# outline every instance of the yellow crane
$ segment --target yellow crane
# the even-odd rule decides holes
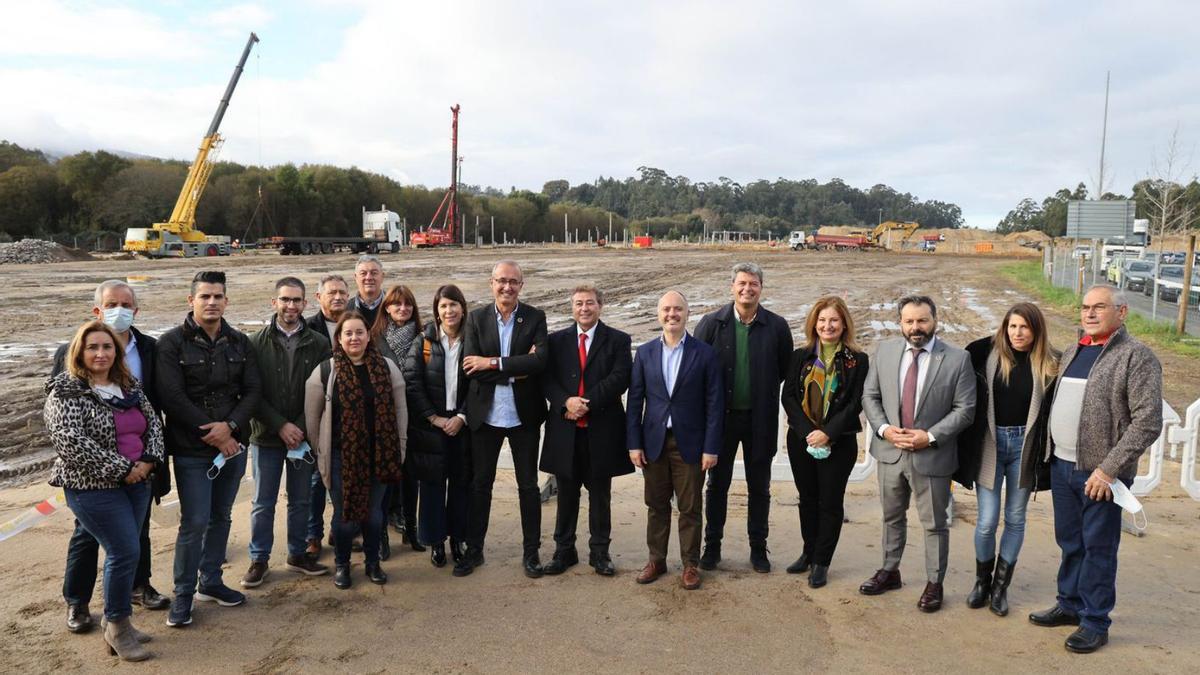
[[[259,38],[252,31],[206,134],[202,139],[197,156],[191,166],[169,219],[165,222],[154,223],[150,228],[127,228],[123,250],[153,257],[184,257],[230,255],[231,237],[208,235],[195,228],[195,211],[213,168],[216,154],[223,142],[218,130],[251,50]]]

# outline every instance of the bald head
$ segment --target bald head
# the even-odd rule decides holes
[[[658,302],[657,313],[658,320],[667,336],[675,338],[681,337],[685,331],[689,312],[687,300],[681,292],[672,290],[665,293]]]

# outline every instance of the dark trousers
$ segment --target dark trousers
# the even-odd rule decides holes
[[[726,415],[723,446],[717,466],[708,472],[705,496],[705,544],[711,546],[721,546],[727,513],[728,492],[732,481],[733,466],[739,443],[742,447],[748,495],[748,511],[747,530],[751,546],[766,544],[769,530],[770,487],[772,451],[762,452],[760,456],[751,455],[750,448],[753,430],[750,411],[732,411]]]
[[[537,554],[540,544],[541,507],[537,468],[539,433],[539,425],[522,425],[510,428],[499,428],[484,424],[472,432],[471,447],[473,470],[471,510],[467,542],[470,546],[482,550],[488,529],[493,488],[502,443],[507,437],[512,454],[518,488],[524,552],[526,556]]]
[[[611,476],[592,476],[587,430],[577,428],[574,447],[573,472],[571,476],[557,475],[558,499],[554,537],[557,551],[575,550],[577,526],[582,486],[587,488],[589,497],[589,550],[594,555],[607,553],[611,539]]]
[[[112,489],[76,490],[68,488],[64,490],[67,503],[83,526],[105,548],[104,585],[105,618],[112,622],[132,615],[131,596],[139,553],[139,533],[151,500],[151,487],[147,481]]]
[[[385,523],[393,518],[405,524],[406,528],[417,524],[418,518],[418,509],[419,481],[406,466],[400,483],[388,485],[385,495],[384,504]],[[417,536],[413,533],[408,533],[410,537]]]
[[[311,487],[306,539],[320,542],[324,536],[324,516],[325,508],[328,497],[328,492],[319,471],[314,467],[311,480]]]
[[[1084,494],[1083,488],[1091,472],[1076,470],[1076,464],[1055,458],[1052,464],[1051,483],[1056,541],[1061,551],[1061,561],[1057,581],[1057,602],[1064,610],[1079,616],[1081,626],[1105,634],[1111,624],[1109,615],[1115,605],[1115,585],[1117,569],[1117,556],[1121,535],[1121,508],[1113,502],[1092,500]]]
[[[464,431],[460,431],[459,436],[451,437],[441,434],[445,461],[444,474],[440,480],[433,481],[419,480],[419,540],[426,545],[435,545],[443,542],[448,535],[455,543],[466,541],[470,508],[470,459]]]
[[[372,478],[368,500],[367,518],[364,522],[345,521],[343,514],[342,466],[340,449],[334,448],[331,457],[331,474],[328,492],[333,505],[333,517],[331,527],[334,538],[334,557],[336,565],[349,565],[353,538],[361,532],[363,540],[363,551],[365,563],[378,563],[380,559],[380,542],[382,531],[386,523],[383,508],[386,484]]]
[[[821,460],[814,459],[807,451],[807,442],[794,431],[789,429],[787,438],[789,459],[795,484],[799,494],[799,514],[803,544],[802,551],[813,564],[829,566],[838,542],[844,519],[844,497],[849,477],[857,460],[857,440],[855,434],[845,434],[833,441],[830,456]]]
[[[679,510],[678,525],[681,558],[684,566],[697,566],[699,561],[702,525],[702,500],[703,472],[699,463],[687,464],[681,456],[673,434],[668,432],[663,451],[656,460],[647,463],[643,470],[645,486],[644,499],[648,509],[647,528],[647,543],[651,562],[665,563],[669,544],[672,507],[670,498],[675,497]]]
[[[209,479],[208,473],[212,465],[212,458],[192,456],[175,456],[173,461],[176,491],[179,497],[180,511],[180,524],[176,540],[174,570],[176,597],[190,597],[195,593],[198,580],[201,589],[223,586],[223,563],[225,559],[231,523],[231,511],[247,465],[246,453],[244,452],[227,460],[215,479]]]
[[[92,598],[98,572],[98,558],[100,545],[96,538],[91,535],[77,518],[74,531],[68,545],[63,587],[63,598],[69,604],[89,604]],[[151,555],[149,531],[150,521],[150,508],[148,507],[140,529],[139,538],[140,552],[134,576],[134,589],[148,584],[151,576]]]

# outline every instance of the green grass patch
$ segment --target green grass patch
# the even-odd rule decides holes
[[[1022,261],[1001,266],[1001,273],[1038,297],[1042,304],[1078,319],[1079,298],[1072,290],[1055,286],[1043,276],[1041,263],[1036,261]],[[1131,311],[1126,321],[1126,326],[1130,333],[1152,346],[1186,357],[1200,358],[1200,338],[1189,335],[1179,335],[1175,333],[1174,320],[1163,320],[1155,321]]]

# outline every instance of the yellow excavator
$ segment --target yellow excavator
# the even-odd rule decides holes
[[[185,257],[229,255],[231,250],[231,238],[223,235],[207,235],[195,228],[195,212],[215,163],[215,157],[223,141],[218,129],[252,48],[259,39],[252,31],[208,130],[201,142],[198,153],[190,168],[170,217],[166,222],[155,223],[149,228],[127,228],[123,250],[152,257]]]
[[[866,235],[872,245],[889,247],[890,244],[901,244],[920,228],[920,223],[914,222],[884,221]]]

